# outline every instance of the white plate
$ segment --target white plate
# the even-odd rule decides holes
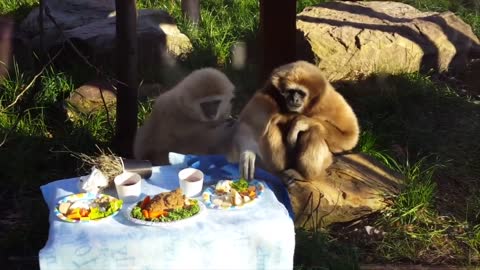
[[[197,200],[200,209],[198,213],[188,218],[186,218],[181,220],[166,222],[162,222],[148,221],[137,219],[133,217],[132,217],[131,213],[133,209],[137,204],[137,203],[134,204],[129,207],[125,210],[124,209],[123,213],[128,220],[134,223],[142,225],[151,226],[157,226],[164,227],[177,226],[187,224],[191,224],[189,223],[195,222],[205,214],[206,207],[205,206],[200,200]]]
[[[253,180],[249,182],[249,186],[255,186],[257,191],[256,190],[257,193],[256,198],[248,202],[241,205],[233,206],[235,205],[227,206],[222,206],[214,203],[214,198],[219,195],[217,195],[215,191],[215,185],[212,185],[206,188],[206,189],[202,194],[203,201],[205,204],[207,208],[214,209],[228,210],[233,209],[241,208],[250,205],[254,204],[262,195],[265,189],[265,184],[262,182],[257,180]]]
[[[79,193],[77,194],[73,194],[65,197],[59,200],[54,210],[55,215],[60,219],[64,221],[75,223],[86,222],[93,222],[105,219],[106,218],[114,216],[118,213],[121,208],[114,212],[110,215],[105,217],[91,220],[92,219],[71,219],[65,216],[60,212],[58,208],[61,203],[69,202],[73,204],[69,207],[75,206],[72,208],[84,208],[88,209],[90,205],[94,200],[106,197],[110,200],[118,200],[118,199],[109,195],[105,194],[83,193]]]

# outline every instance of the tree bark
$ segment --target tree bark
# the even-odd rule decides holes
[[[137,19],[135,0],[116,0],[116,38],[117,60],[117,77],[120,82],[117,86],[117,104],[116,131],[114,144],[119,154],[124,157],[132,157],[133,147],[133,143],[137,127],[137,120],[138,108],[137,104],[138,94],[137,71],[137,33],[136,29]]]
[[[267,0],[260,0],[260,42],[262,67],[260,73],[260,78],[262,81],[266,79],[273,69],[281,65],[286,64],[295,60],[296,46],[295,38],[296,32],[296,0],[290,0],[277,1]]]
[[[12,58],[12,45],[14,26],[14,20],[6,16],[0,16],[0,80],[7,76],[10,66],[10,62]]]
[[[201,18],[200,15],[200,0],[182,0],[181,3],[182,14],[194,24],[198,24],[199,23]]]

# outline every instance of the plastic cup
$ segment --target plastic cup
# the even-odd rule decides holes
[[[179,183],[180,187],[186,197],[195,197],[200,195],[202,191],[203,187],[204,176],[203,172],[197,169],[193,168],[187,168],[182,170],[178,173]]]
[[[123,173],[115,177],[114,181],[117,193],[119,198],[125,202],[133,202],[138,200],[141,194],[141,177],[139,174],[130,172],[123,172]]]

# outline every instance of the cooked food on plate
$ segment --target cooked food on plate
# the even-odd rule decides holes
[[[97,194],[81,193],[69,196],[61,200],[58,204],[55,210],[57,216],[64,220],[73,222],[95,220],[109,216],[119,211],[123,204],[123,201],[108,195],[102,194]]]
[[[177,189],[173,191],[160,193],[152,197],[151,196],[147,196],[141,201],[137,203],[131,212],[131,216],[136,219],[147,221],[162,222],[169,222],[188,218],[197,214],[200,210],[197,200],[186,198],[181,189]]]
[[[214,186],[208,188],[203,194],[203,198],[209,207],[218,208],[229,208],[242,206],[255,200],[263,192],[264,188],[263,184],[257,181],[248,182],[244,179],[235,180],[221,180]]]

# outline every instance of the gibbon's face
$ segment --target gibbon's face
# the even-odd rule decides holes
[[[285,99],[285,103],[287,111],[291,112],[300,113],[302,112],[305,106],[306,102],[307,92],[301,89],[297,88],[288,88],[286,89],[282,89],[281,88],[280,93],[283,97]]]
[[[200,120],[206,122],[221,120],[225,119],[229,116],[231,109],[231,101],[232,97],[225,95],[213,95],[215,96],[210,96],[199,99],[197,102],[195,110],[196,112],[196,117]]]
[[[297,113],[304,113],[305,108],[324,94],[327,86],[327,82],[321,72],[319,68],[312,64],[304,61],[297,61],[279,67],[273,71],[270,82],[273,87],[279,92],[283,99],[280,105],[284,106],[285,111]]]

